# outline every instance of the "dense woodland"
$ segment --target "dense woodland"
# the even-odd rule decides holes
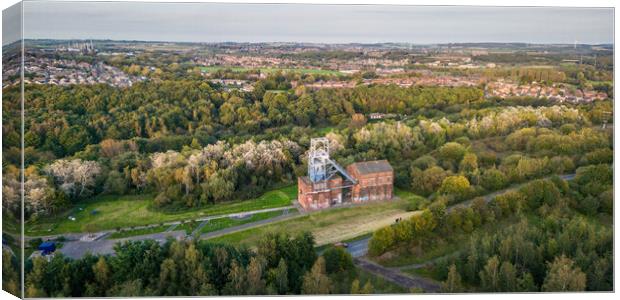
[[[446,256],[435,264],[434,269],[438,278],[444,281],[444,292],[484,291],[491,292],[519,291],[524,292],[551,291],[607,291],[613,289],[613,231],[608,225],[613,212],[612,168],[607,165],[591,165],[578,169],[574,180],[570,183],[556,176],[550,178],[531,181],[517,189],[499,195],[489,200],[481,197],[473,199],[471,206],[462,206],[446,210],[447,199],[437,200],[420,214],[374,233],[369,250],[372,255],[385,258],[395,255],[406,256],[419,255],[461,240],[466,236],[470,236],[468,246]]]
[[[312,236],[308,233],[293,237],[282,235],[270,235],[263,238],[255,251],[239,248],[189,240],[178,241],[170,240],[163,245],[151,240],[117,244],[115,256],[88,256],[75,261],[58,254],[49,262],[43,258],[34,259],[26,265],[26,297],[96,297],[170,296],[245,295],[328,294],[373,293],[373,287],[369,280],[360,282],[351,257],[343,248],[332,248],[317,257]]]

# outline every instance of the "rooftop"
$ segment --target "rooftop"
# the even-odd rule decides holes
[[[362,175],[367,174],[385,172],[392,172],[393,169],[387,160],[379,160],[375,161],[359,162],[351,164],[352,168],[357,169],[358,173]]]

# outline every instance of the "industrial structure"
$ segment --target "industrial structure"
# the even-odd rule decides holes
[[[329,140],[325,138],[312,138],[308,158],[308,176],[298,177],[298,201],[301,207],[306,210],[316,210],[347,203],[360,203],[368,201],[392,200],[394,172],[388,161],[384,160],[354,163],[344,168],[329,157]]]

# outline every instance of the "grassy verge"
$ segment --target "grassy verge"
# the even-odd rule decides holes
[[[63,214],[52,217],[40,219],[26,224],[26,235],[30,236],[86,232],[85,227],[89,226],[98,231],[162,223],[182,220],[195,219],[201,217],[242,212],[262,209],[282,207],[291,205],[292,199],[296,198],[297,189],[296,185],[293,185],[270,191],[255,199],[214,204],[196,209],[173,212],[157,210],[152,207],[153,195],[101,196],[77,205],[71,210]],[[75,217],[75,221],[68,219],[69,215]]]
[[[387,294],[406,293],[410,292],[408,290],[393,283],[384,279],[384,278],[375,275],[362,269],[358,268],[357,271],[360,283],[360,286],[363,286],[366,282],[370,281],[373,287],[375,294]]]
[[[126,230],[118,231],[113,233],[108,236],[109,239],[117,239],[135,236],[145,235],[149,234],[153,234],[163,232],[170,226],[155,226],[153,227],[145,228],[130,230]]]
[[[271,218],[276,217],[282,215],[283,211],[269,211],[271,212],[266,212],[254,214],[245,218],[222,218],[210,220],[200,231],[202,233],[208,233],[227,228],[241,225],[254,222]]]

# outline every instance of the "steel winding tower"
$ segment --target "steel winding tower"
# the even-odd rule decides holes
[[[321,182],[329,179],[338,172],[354,185],[357,182],[348,172],[329,157],[329,140],[324,137],[321,138],[315,138],[311,139],[311,142],[308,159],[308,176],[313,183]]]

